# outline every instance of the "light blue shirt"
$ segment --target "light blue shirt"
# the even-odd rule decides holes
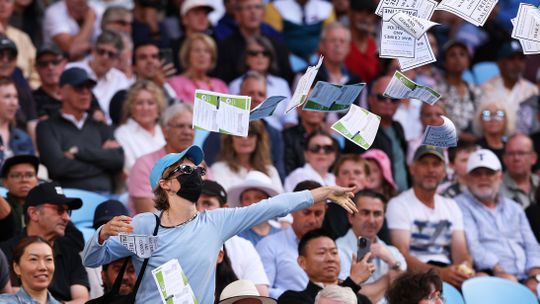
[[[341,270],[338,278],[343,281],[350,275],[350,270],[352,259],[352,254],[357,252],[357,238],[352,229],[350,229],[344,236],[337,239],[336,244],[339,250],[341,265]],[[375,272],[371,275],[367,281],[361,285],[370,284],[378,280],[390,270],[390,266],[378,257],[373,257],[371,262],[375,265]],[[376,242],[387,248],[390,252],[396,261],[401,263],[400,269],[405,271],[407,267],[405,259],[398,249],[393,246],[388,245],[377,237]]]
[[[0,304],[39,304],[39,302],[34,299],[21,287],[17,293],[15,294],[1,294],[0,297]],[[49,292],[48,295],[47,304],[60,304],[60,302],[55,299]]]
[[[454,198],[463,212],[465,231],[469,249],[477,269],[491,269],[498,264],[508,273],[514,275],[519,279],[526,279],[529,268],[540,267],[540,246],[536,240],[529,223],[521,206],[517,203],[501,195],[497,196],[497,206],[492,210],[481,203],[468,192],[466,192]]]
[[[257,244],[256,248],[261,258],[263,264],[270,284],[269,289],[269,296],[276,299],[284,292],[288,290],[301,291],[306,288],[308,281],[308,277],[301,267],[297,264],[298,252],[298,245],[299,241],[291,226],[287,229],[272,235],[266,237]]]
[[[160,297],[157,287],[152,276],[151,271],[172,259],[177,259],[184,271],[199,303],[204,304],[214,302],[215,274],[217,256],[221,247],[226,240],[246,229],[266,220],[277,217],[308,207],[313,204],[313,199],[309,191],[282,194],[243,208],[222,208],[201,213],[193,220],[183,225],[172,228],[160,227],[158,233],[158,248],[151,256],[136,298],[136,303],[156,303]],[[101,227],[86,245],[83,254],[83,262],[86,267],[94,267],[105,264],[126,256],[131,256],[136,272],[139,273],[144,259],[137,257],[120,244],[118,237],[111,237],[102,245],[98,245],[98,234]],[[134,234],[152,235],[155,225],[155,216],[151,213],[143,213],[133,217]]]

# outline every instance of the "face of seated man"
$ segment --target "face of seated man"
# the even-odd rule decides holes
[[[125,259],[120,259],[110,263],[106,268],[102,270],[102,279],[105,286],[107,290],[111,289],[124,263]],[[137,276],[132,263],[130,260],[124,274],[120,288],[119,293],[121,295],[126,295],[132,292],[133,289],[136,282]]]
[[[323,236],[312,239],[305,246],[304,252],[299,255],[298,260],[299,265],[306,273],[311,281],[326,284],[336,284],[338,280],[338,276],[340,271],[340,261],[337,247],[334,241],[328,237]]]

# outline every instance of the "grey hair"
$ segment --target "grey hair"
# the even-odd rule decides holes
[[[105,30],[99,35],[96,41],[95,45],[108,44],[113,44],[114,46],[118,51],[119,52],[123,51],[124,45],[123,40],[119,33],[114,32],[109,30]]]
[[[488,100],[484,99],[477,109],[473,121],[473,130],[475,134],[479,136],[483,136],[484,132],[481,121],[482,112],[486,110],[491,106],[495,106],[496,108],[505,111],[505,116],[506,122],[504,134],[506,136],[510,136],[515,132],[516,124],[516,111],[512,111],[506,102],[496,98],[491,98]]]
[[[318,292],[314,303],[317,304],[319,303],[320,299],[324,298],[325,299],[329,299],[337,301],[344,304],[356,304],[358,300],[357,301],[357,297],[350,287],[342,287],[338,285],[328,285]]]
[[[250,70],[251,71],[247,71],[242,78],[242,80],[240,86],[240,88],[241,92],[244,85],[244,83],[249,79],[251,79],[259,81],[265,84],[266,87],[266,80],[265,76],[260,73],[259,72]]]
[[[160,123],[162,127],[166,127],[170,121],[178,115],[187,111],[188,112],[193,113],[193,108],[191,105],[183,103],[179,103],[170,106],[164,110]]]
[[[129,16],[132,17],[132,14],[130,10],[124,7],[120,6],[111,6],[107,8],[103,14],[101,22],[101,28],[103,29],[105,25],[120,18],[125,16]]]
[[[347,35],[347,40],[350,42],[352,38],[351,35],[350,29],[342,24],[342,23],[335,21],[324,27],[321,33],[320,40],[321,42],[325,39],[329,32],[330,31],[334,29],[342,29],[346,31]]]

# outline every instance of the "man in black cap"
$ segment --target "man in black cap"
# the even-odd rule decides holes
[[[524,53],[518,40],[511,40],[502,45],[497,54],[497,65],[501,75],[491,79],[482,85],[481,89],[485,94],[481,102],[500,102],[507,103],[511,111],[517,114],[522,103],[533,96],[538,96],[538,87],[533,83],[523,77],[526,66]],[[533,121],[537,119],[534,114],[525,115],[529,117],[518,117],[517,124],[519,131],[529,133],[527,125],[532,125]]]
[[[33,155],[17,155],[10,158],[6,159],[1,169],[0,174],[3,184],[8,190],[6,198],[0,197],[0,231],[3,231],[0,235],[0,241],[4,241],[19,233],[22,229],[23,225],[23,206],[27,196],[31,189],[35,187],[38,183],[37,172],[38,171],[39,159]]]
[[[63,103],[59,113],[38,124],[37,131],[37,145],[41,155],[42,163],[48,168],[50,177],[65,187],[76,188],[108,194],[114,191],[113,177],[122,169],[124,158],[123,151],[119,144],[114,140],[113,131],[110,127],[89,117],[87,112],[91,105],[91,89],[96,83],[83,68],[69,68],[63,72],[60,78],[60,96]]]
[[[67,62],[67,61],[60,49],[54,45],[44,45],[36,52],[36,69],[41,81],[41,86],[32,93],[35,101],[37,114],[40,118],[46,118],[57,112],[61,107],[62,104],[60,100],[60,76]]]
[[[28,194],[24,208],[26,227],[19,234],[4,242],[0,243],[0,248],[5,254],[8,260],[12,259],[13,252],[18,242],[26,236],[40,236],[49,242],[54,249],[55,273],[52,281],[48,289],[56,299],[73,303],[84,303],[88,298],[88,279],[79,254],[70,241],[62,237],[65,233],[66,227],[70,219],[70,211],[82,207],[82,201],[78,198],[69,198],[64,195],[63,190],[57,183],[43,183],[33,188]],[[19,287],[20,283],[12,272],[12,285]]]

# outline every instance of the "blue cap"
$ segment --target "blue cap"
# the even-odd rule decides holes
[[[156,188],[161,177],[163,173],[168,167],[177,162],[181,159],[185,157],[189,157],[193,160],[195,165],[199,165],[204,159],[204,154],[200,147],[193,145],[179,153],[171,153],[164,156],[158,160],[152,169],[149,176],[150,182],[152,189]]]

